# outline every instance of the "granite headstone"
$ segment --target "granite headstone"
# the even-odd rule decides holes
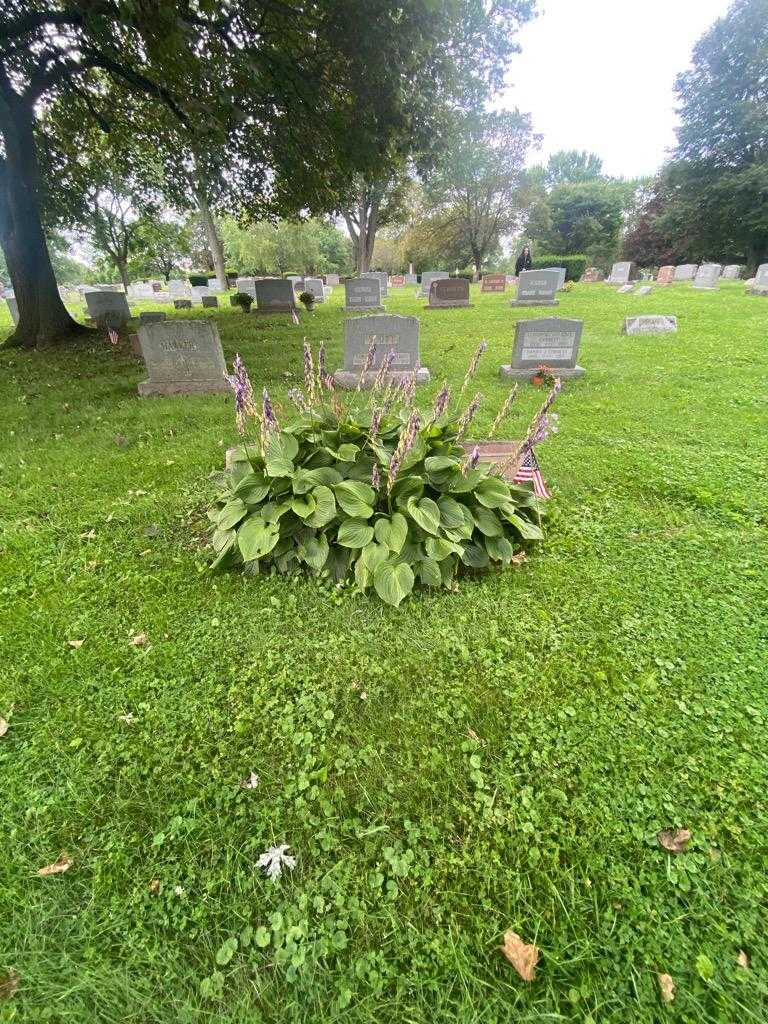
[[[217,329],[212,321],[168,320],[164,322],[139,326],[139,337],[141,352],[150,377],[137,385],[140,397],[181,394],[224,393],[230,389],[225,378],[226,367]]]
[[[382,301],[388,297],[388,274],[385,272],[377,272],[367,272],[360,274],[361,278],[376,278],[380,283],[381,297]]]
[[[622,333],[629,335],[670,333],[677,331],[677,317],[672,315],[642,315],[625,318]]]
[[[722,266],[718,264],[709,263],[700,265],[696,273],[693,283],[694,288],[700,290],[713,290],[718,288]]]
[[[519,321],[516,325],[515,340],[511,365],[501,366],[501,376],[519,379],[529,379],[540,365],[545,364],[560,378],[571,378],[581,376],[585,371],[577,363],[583,327],[581,320],[552,317]]]
[[[487,274],[483,276],[481,286],[481,293],[505,293],[507,283],[505,274]]]
[[[385,314],[377,314],[345,320],[344,355],[344,368],[335,373],[334,378],[339,387],[349,388],[357,386],[371,346],[375,344],[372,367],[363,377],[363,387],[368,387],[373,383],[382,364],[390,351],[395,353],[387,376],[388,380],[398,381],[414,373],[418,384],[430,381],[430,371],[421,366],[419,342],[419,320],[414,317]]]
[[[517,298],[511,301],[510,306],[555,306],[559,304],[555,297],[559,280],[559,271],[555,269],[522,271],[519,275],[517,289]]]
[[[258,314],[289,313],[296,308],[295,294],[292,282],[286,279],[263,279],[255,282],[255,294],[257,306],[255,312]]]
[[[676,266],[674,279],[676,282],[693,280],[698,269],[698,265],[692,264],[685,264]]]
[[[448,279],[449,275],[446,271],[428,271],[421,274],[419,297],[424,298],[428,298],[432,281],[439,280]]]
[[[469,296],[469,281],[462,278],[450,278],[433,281],[430,287],[429,302],[425,309],[450,308],[466,308],[470,307]]]
[[[676,268],[671,265],[661,266],[658,272],[656,280],[657,285],[662,286],[670,284],[675,280]]]
[[[122,292],[96,290],[85,292],[85,299],[89,315],[98,323],[105,321],[105,317],[109,316],[113,321],[117,321],[122,324],[128,321],[131,317],[126,294]]]
[[[346,280],[345,285],[345,311],[380,311],[384,308],[381,301],[380,284],[378,279],[370,277],[360,277]]]

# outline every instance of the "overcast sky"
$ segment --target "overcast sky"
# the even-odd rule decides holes
[[[621,0],[539,0],[539,16],[521,30],[518,39],[523,52],[511,58],[509,76],[510,86],[498,106],[515,106],[532,114],[534,129],[544,137],[541,149],[531,162],[538,163],[559,149],[588,149],[602,157],[607,174],[629,177],[652,174],[664,160],[667,149],[674,145],[675,105],[673,86],[675,76],[689,64],[692,47],[712,22],[727,11],[730,0],[646,0],[636,4]]]

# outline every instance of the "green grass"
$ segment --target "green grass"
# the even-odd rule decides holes
[[[213,471],[236,436],[228,397],[138,400],[139,363],[99,342],[70,353],[0,352],[0,565],[0,712],[11,724],[0,744],[0,970],[14,968],[22,978],[15,998],[0,1005],[0,1021],[135,1022],[490,1024],[497,1022],[763,1022],[768,1001],[765,937],[768,719],[767,303],[734,284],[706,294],[680,284],[638,299],[592,284],[563,295],[558,315],[583,317],[582,380],[567,384],[558,402],[562,430],[539,454],[555,499],[547,544],[520,569],[462,582],[459,594],[419,594],[399,609],[310,581],[209,574],[201,542]],[[474,308],[422,315],[422,357],[434,373],[427,399],[446,377],[456,385],[478,340],[490,341],[477,380],[488,401],[476,433],[482,437],[506,389],[496,371],[509,357],[515,319],[551,312],[510,309],[507,296],[473,294]],[[268,384],[279,404],[300,372],[301,336],[330,342],[330,366],[341,365],[342,289],[298,327],[214,310],[228,360],[240,350],[257,385]],[[526,986],[496,950],[508,927],[542,948],[537,979]],[[638,310],[679,315],[679,333],[654,337],[621,337],[622,317]],[[290,843],[298,866],[273,884],[254,865],[271,844]],[[693,830],[689,853],[672,859],[656,843],[657,830],[671,825]],[[515,437],[543,395],[526,385],[509,432]],[[75,862],[65,875],[40,879],[35,872],[67,850]],[[410,289],[390,294],[390,312],[420,313]],[[656,972],[674,976],[677,1000],[661,1006]],[[256,791],[238,787],[252,769],[262,778]],[[752,958],[748,971],[735,964],[740,948]],[[130,644],[143,630],[148,646]]]

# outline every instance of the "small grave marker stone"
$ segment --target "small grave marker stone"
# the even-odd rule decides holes
[[[635,294],[639,296],[642,296],[646,295],[651,294],[652,290],[652,286],[645,285],[638,288]]]
[[[354,311],[383,311],[384,308],[381,301],[380,283],[378,279],[370,277],[348,279],[345,283],[345,310],[349,312]]]
[[[406,273],[404,276],[404,284],[407,286],[418,285],[418,275],[411,273]]]
[[[321,303],[325,301],[325,293],[322,279],[308,277],[304,279],[302,291],[308,292],[313,295],[316,303]]]
[[[548,317],[540,319],[519,321],[516,326],[512,363],[501,367],[501,376],[519,379],[530,379],[538,367],[543,364],[549,367],[561,378],[575,378],[586,372],[577,363],[583,328],[583,320]]]
[[[505,274],[487,274],[483,276],[481,286],[481,293],[505,293],[507,282]]]
[[[405,284],[405,275],[395,275],[390,278],[390,285],[393,287],[403,287]]]
[[[451,308],[469,308],[469,281],[462,278],[450,278],[446,279],[440,279],[432,282],[429,294],[429,302],[425,309]]]
[[[179,310],[182,309],[192,309],[192,299],[174,299],[173,304],[175,309]]]
[[[517,290],[517,298],[511,301],[510,306],[555,306],[560,303],[555,299],[559,278],[559,272],[555,269],[522,271],[519,276]]]
[[[356,387],[367,358],[371,343],[375,340],[376,344],[372,369],[364,376],[363,387],[372,385],[384,359],[393,350],[395,354],[388,376],[389,380],[398,381],[415,372],[417,384],[430,381],[430,371],[421,366],[419,342],[419,320],[414,317],[385,314],[377,314],[345,320],[344,355],[344,368],[336,372],[334,377],[338,386],[346,388]]]
[[[634,292],[634,286],[631,284],[625,284],[617,289],[617,294],[628,294]]]
[[[747,288],[748,294],[765,296],[768,295],[768,263],[764,263],[758,267],[755,277],[747,282]]]
[[[230,389],[225,379],[226,367],[217,329],[212,321],[169,320],[140,326],[138,334],[143,358],[150,377],[137,385],[140,397],[182,394],[225,393]]]
[[[139,322],[140,326],[151,323],[164,322],[167,318],[167,314],[164,312],[141,312],[139,315]]]
[[[206,295],[201,298],[203,308],[218,308],[218,300],[217,296],[210,296]]]
[[[625,318],[622,333],[629,335],[654,334],[676,332],[678,326],[677,317],[672,315],[643,315]]]

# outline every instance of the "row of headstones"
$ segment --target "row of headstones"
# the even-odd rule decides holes
[[[740,265],[728,265],[724,267],[715,263],[698,264],[685,264],[677,266],[668,265],[660,268],[655,282],[661,286],[679,282],[692,281],[694,289],[717,289],[720,280],[738,281],[744,268]],[[605,279],[605,284],[625,286],[639,278],[639,271],[632,261],[614,263],[609,277]],[[755,277],[746,282],[748,291],[753,294],[768,294],[768,264],[762,264],[758,269]],[[588,268],[580,280],[586,283],[593,283],[602,279],[601,272],[596,268]]]

